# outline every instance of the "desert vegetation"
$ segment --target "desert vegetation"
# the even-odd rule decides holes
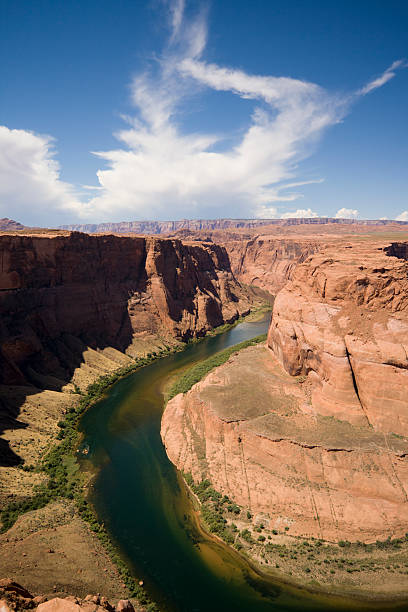
[[[192,367],[177,380],[169,391],[168,401],[180,393],[185,393],[190,390],[193,386],[207,375],[211,371],[215,368],[223,364],[234,354],[243,349],[260,343],[266,341],[266,334],[263,334],[249,340],[245,341],[221,351],[205,360],[200,362]]]
[[[271,522],[251,513],[249,509],[243,508],[231,500],[228,496],[216,491],[208,479],[196,483],[190,473],[184,473],[183,477],[189,489],[198,501],[202,523],[205,528],[244,555],[256,560],[265,572],[275,574],[284,580],[291,579],[317,589],[321,588],[342,589],[352,592],[354,588],[367,589],[366,595],[370,595],[370,586],[374,583],[385,579],[390,586],[399,584],[401,588],[408,575],[408,532],[401,538],[389,538],[371,543],[340,541],[336,543],[327,542],[313,537],[307,538],[290,535],[290,526],[283,524],[275,529]]]

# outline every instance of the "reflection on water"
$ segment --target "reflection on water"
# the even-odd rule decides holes
[[[163,386],[166,380],[180,370],[225,348],[265,332],[269,323],[269,313],[259,322],[245,322],[225,333],[188,346],[185,351],[160,360],[120,381],[111,388],[104,399],[90,409],[82,418],[81,429],[84,433],[83,448],[89,450],[86,459],[99,471],[94,483],[92,500],[98,513],[130,565],[136,577],[144,580],[146,589],[162,610],[170,612],[273,612],[307,610],[325,611],[338,610],[385,610],[384,606],[367,606],[334,598],[318,597],[263,577],[232,549],[203,533],[179,476],[167,457],[160,436],[160,423],[163,406]]]

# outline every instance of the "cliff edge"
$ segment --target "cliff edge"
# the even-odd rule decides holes
[[[208,478],[215,488],[255,514],[261,514],[270,528],[281,529],[286,526],[291,536],[315,537],[330,541],[344,540],[369,542],[404,536],[408,519],[408,326],[408,265],[405,242],[389,246],[381,242],[356,239],[340,245],[327,245],[295,268],[291,279],[276,297],[267,345],[246,349],[212,372],[185,395],[178,395],[168,403],[162,420],[162,435],[169,457],[178,468],[193,475],[195,482]]]

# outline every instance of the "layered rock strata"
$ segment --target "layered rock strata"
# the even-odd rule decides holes
[[[406,221],[382,220],[364,220],[316,217],[310,218],[270,219],[187,219],[176,221],[137,221],[113,223],[62,225],[61,229],[91,233],[103,233],[107,232],[124,233],[163,234],[183,230],[193,231],[224,230],[234,228],[260,228],[264,226],[276,226],[281,227],[305,225],[319,226],[324,225],[353,225],[357,224],[366,226],[403,225],[408,225]]]
[[[0,231],[4,232],[11,231],[17,231],[24,230],[24,226],[20,223],[11,219],[7,218],[0,218]]]
[[[246,240],[227,240],[223,243],[230,257],[231,267],[235,276],[243,283],[259,287],[274,295],[290,280],[296,267],[308,257],[322,248],[322,243],[318,240],[295,238],[280,239],[275,236],[262,235]]]
[[[216,326],[233,320],[250,309],[250,299],[232,275],[226,250],[216,245],[203,245],[159,238],[94,236],[76,233],[59,235],[53,233],[25,234],[0,236],[0,503],[11,496],[24,496],[40,476],[10,468],[23,461],[32,466],[58,431],[57,422],[77,398],[71,393],[77,386],[83,389],[100,376],[132,362],[135,356],[204,334]]]
[[[247,349],[210,374],[186,394],[177,396],[167,405],[162,424],[162,435],[169,457],[178,468],[191,473],[196,481],[209,477],[214,487],[254,513],[261,513],[269,525],[277,529],[287,526],[290,534],[334,540],[371,541],[404,535],[408,521],[408,358],[408,265],[405,259],[388,256],[380,244],[355,241],[340,247],[325,247],[324,251],[312,255],[294,271],[293,278],[276,297],[267,346]],[[399,246],[393,253],[405,251]]]
[[[216,245],[184,244],[180,241],[150,238],[120,238],[112,236],[89,236],[76,233],[66,236],[0,236],[0,310],[2,314],[0,332],[1,383],[23,384],[33,376],[29,370],[66,379],[71,359],[86,346],[101,349],[112,346],[122,352],[129,350],[135,335],[148,334],[167,336],[183,340],[200,335],[222,323],[232,321],[248,309],[248,301],[231,273],[228,257],[224,249]]]
[[[369,246],[357,243],[351,243],[340,248],[326,248],[324,252],[313,256],[297,268],[293,280],[278,295],[275,302],[273,317],[268,336],[268,345],[290,375],[306,375],[311,386],[311,400],[313,408],[320,413],[381,431],[408,436],[408,263],[403,259],[390,256],[376,245]]]

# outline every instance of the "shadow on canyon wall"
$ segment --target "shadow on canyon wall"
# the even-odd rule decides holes
[[[35,325],[23,317],[14,317],[12,323],[15,336],[8,339],[6,349],[0,352],[0,436],[6,431],[16,429],[23,429],[28,426],[21,418],[20,411],[28,396],[39,394],[43,389],[59,391],[71,381],[75,370],[85,363],[84,354],[90,347],[100,351],[110,346],[124,352],[132,342],[133,332],[126,292],[119,292],[112,307],[115,311],[116,325],[107,319],[94,303],[95,318],[82,317],[78,311],[78,302],[73,310],[76,314],[75,330],[76,334],[72,334],[71,319],[65,319],[65,326],[61,320],[62,331],[58,336],[46,337],[47,330],[44,319],[48,313],[40,308],[35,309]],[[10,447],[8,442],[0,437],[0,459],[0,466],[15,466],[21,464],[22,460]],[[30,299],[25,296],[26,308],[30,309]],[[4,323],[1,327],[4,332]],[[143,292],[143,287],[138,287]]]
[[[101,236],[74,233],[68,236],[2,235],[0,241],[0,435],[9,430],[28,427],[21,419],[21,408],[26,398],[45,389],[59,391],[70,381],[76,369],[84,363],[84,353],[89,347],[98,351],[111,347],[123,352],[130,347],[136,332],[157,333],[164,330],[171,336],[186,339],[234,319],[245,304],[241,288],[232,275],[228,255],[224,249],[216,245],[199,246],[161,238]],[[23,462],[5,440],[0,437],[0,466],[14,466]],[[11,386],[19,391],[13,395],[10,391]]]
[[[400,258],[398,259],[408,260],[408,242],[393,242],[392,244],[384,248],[385,253],[389,256]]]

